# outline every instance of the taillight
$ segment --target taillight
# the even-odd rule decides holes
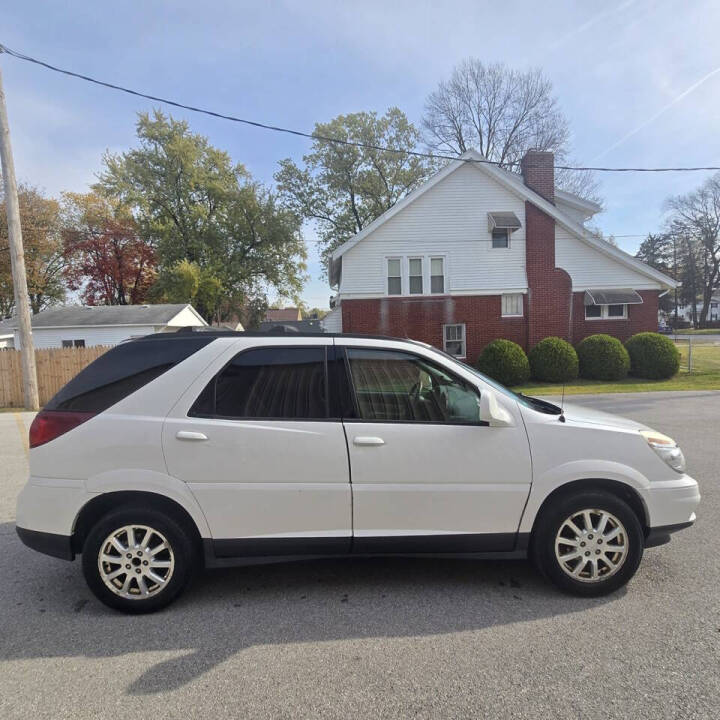
[[[97,413],[64,411],[42,410],[36,416],[31,425],[29,432],[29,447],[33,448],[45,444],[69,431],[93,417]]]

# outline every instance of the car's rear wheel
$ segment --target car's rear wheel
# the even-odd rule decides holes
[[[102,602],[112,608],[134,613],[152,612],[168,605],[184,590],[193,573],[196,555],[192,539],[186,530],[173,518],[158,510],[136,507],[127,507],[110,512],[101,518],[89,532],[83,547],[82,558],[83,571],[89,587]]]
[[[643,555],[643,535],[641,525],[633,510],[622,500],[608,492],[594,491],[566,497],[544,509],[537,522],[532,541],[533,557],[541,572],[556,585],[567,592],[584,596],[601,596],[612,592],[625,585],[636,572]]]

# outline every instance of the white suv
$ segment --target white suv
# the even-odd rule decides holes
[[[625,584],[635,573],[645,548],[668,541],[670,533],[693,524],[699,497],[697,482],[686,474],[682,452],[670,438],[629,420],[515,394],[440,351],[413,341],[345,335],[279,335],[184,331],[126,342],[107,352],[66,385],[34,420],[30,432],[30,477],[18,500],[17,531],[26,546],[71,561],[78,552],[89,587],[108,606],[132,612],[155,611],[179,595],[196,569],[332,555],[417,555],[532,558],[544,575],[561,588],[587,597],[608,593]]]

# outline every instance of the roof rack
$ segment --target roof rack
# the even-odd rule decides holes
[[[151,339],[168,339],[185,337],[195,334],[206,336],[227,337],[248,337],[271,338],[280,335],[286,335],[291,338],[350,338],[380,340],[390,340],[406,342],[424,346],[428,344],[413,339],[394,336],[365,334],[359,333],[333,333],[299,332],[294,331],[287,332],[274,328],[267,331],[237,331],[209,326],[188,326],[178,328],[175,332],[155,333],[136,339],[140,340]]]

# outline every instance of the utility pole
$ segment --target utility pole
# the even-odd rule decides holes
[[[17,189],[13,157],[11,149],[9,125],[2,79],[2,73],[0,69],[0,158],[2,169],[8,226],[8,234],[15,302],[17,313],[20,344],[25,408],[29,410],[39,410],[39,400],[34,349],[31,330],[31,316],[29,302]]]

